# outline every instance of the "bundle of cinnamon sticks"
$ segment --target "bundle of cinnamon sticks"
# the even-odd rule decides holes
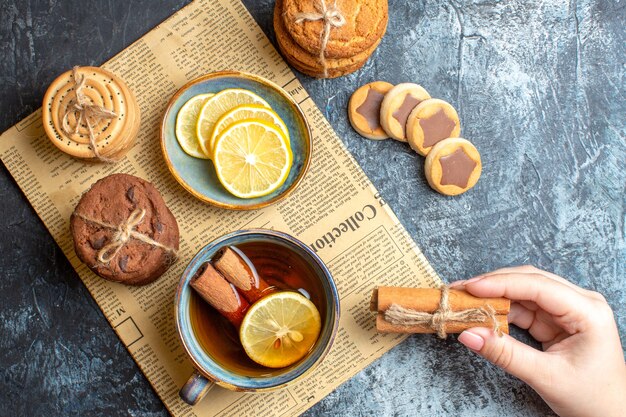
[[[377,313],[376,322],[376,327],[379,332],[390,333],[437,333],[441,338],[450,333],[460,333],[468,328],[477,327],[490,327],[499,333],[508,333],[508,324],[507,315],[510,309],[510,300],[503,298],[483,298],[475,297],[463,290],[456,290],[443,287],[441,289],[427,288],[380,287],[373,290],[370,309]]]
[[[216,254],[211,261],[202,265],[191,279],[190,284],[202,298],[232,323],[238,329],[249,306],[262,297],[274,291],[272,287],[258,275],[254,267],[245,254],[235,247],[225,247]]]

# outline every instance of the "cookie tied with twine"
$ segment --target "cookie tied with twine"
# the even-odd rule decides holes
[[[387,0],[277,0],[275,4],[274,25],[278,46],[282,54],[293,67],[306,74],[318,78],[333,78],[351,73],[362,67],[379,44],[386,30],[388,18]]]
[[[125,174],[113,174],[98,181],[82,196],[72,215],[70,223],[75,250],[79,259],[98,275],[109,280],[134,285],[142,285],[154,281],[166,271],[177,259],[179,244],[179,232],[177,222],[161,196],[152,184],[140,178]]]
[[[124,82],[114,74],[97,67],[76,67],[64,73],[52,82],[44,97],[42,112],[44,129],[51,142],[62,151],[72,156],[88,160],[111,163],[120,160],[133,144],[138,132],[140,123],[140,111],[135,97]]]
[[[390,333],[435,333],[441,338],[445,338],[450,333],[458,333],[473,327],[486,327],[491,328],[498,334],[508,333],[508,315],[510,308],[510,300],[503,298],[483,298],[475,297],[463,290],[450,289],[443,285],[440,289],[426,288],[415,288],[381,287],[374,290],[372,295],[371,310],[377,312],[376,327],[379,332]]]
[[[324,78],[328,77],[328,68],[326,62],[326,50],[332,28],[339,28],[345,25],[346,21],[337,6],[337,2],[335,1],[327,7],[325,0],[320,0],[319,12],[312,12],[298,13],[295,18],[295,23],[298,24],[308,21],[323,21],[323,28],[321,34],[321,43],[319,49],[319,61],[322,67]]]
[[[131,239],[135,239],[149,245],[163,249],[172,254],[175,259],[177,256],[177,249],[162,244],[154,240],[147,235],[138,232],[134,229],[143,221],[146,213],[146,209],[135,209],[126,220],[117,225],[110,224],[84,215],[80,213],[74,213],[74,215],[87,222],[105,228],[115,231],[110,242],[101,248],[97,253],[97,258],[100,263],[104,264],[108,264],[113,261],[125,244]]]

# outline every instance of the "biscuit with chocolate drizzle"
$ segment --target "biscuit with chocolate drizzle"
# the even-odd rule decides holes
[[[458,138],[447,138],[434,145],[426,157],[425,166],[425,174],[429,184],[432,188],[442,194],[451,196],[461,194],[472,188],[477,182],[481,174],[482,166],[480,155],[478,151],[474,145],[466,139]]]
[[[424,88],[419,85],[411,83],[403,83],[395,86],[385,95],[381,105],[380,121],[383,128],[390,137],[399,141],[406,142],[406,128],[407,120],[412,110],[423,101],[432,98]]]
[[[430,99],[422,102],[414,108],[407,119],[406,132],[408,142],[412,149],[422,156],[427,156],[433,146],[442,140],[449,138],[454,138],[459,137],[461,129],[458,114],[452,105],[443,100],[437,99]]]
[[[349,119],[353,127],[360,135],[373,140],[383,140],[389,137],[380,124],[380,111],[382,102],[386,93],[393,88],[392,84],[382,81],[375,81],[362,86],[354,92],[350,99],[348,109]]]

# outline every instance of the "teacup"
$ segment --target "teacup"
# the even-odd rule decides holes
[[[175,316],[178,333],[183,346],[195,369],[192,375],[180,391],[181,399],[192,405],[197,403],[215,384],[234,391],[263,392],[279,389],[301,378],[312,371],[323,359],[330,349],[338,329],[340,306],[337,289],[329,270],[311,248],[293,237],[284,233],[263,229],[252,229],[234,232],[216,239],[199,251],[183,273],[177,290],[175,304]],[[314,280],[315,293],[311,298],[320,312],[322,322],[319,338],[308,354],[298,362],[288,367],[280,369],[264,369],[250,373],[245,363],[238,367],[224,362],[224,353],[212,344],[205,342],[206,338],[200,333],[197,321],[198,297],[188,283],[203,263],[211,260],[218,251],[227,246],[264,244],[284,250],[287,255],[295,258],[309,269]],[[304,295],[309,295],[305,288]],[[205,320],[212,320],[208,315]]]

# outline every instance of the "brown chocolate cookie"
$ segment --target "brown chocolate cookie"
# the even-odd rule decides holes
[[[298,45],[313,55],[319,55],[322,44],[322,36],[325,24],[324,19],[312,20],[317,16],[321,17],[324,12],[322,5],[326,5],[326,10],[338,25],[331,26],[325,52],[326,58],[349,58],[365,51],[382,38],[386,30],[388,18],[388,7],[387,0],[327,0],[323,2],[319,0],[283,0],[283,7],[282,20],[287,30]],[[303,14],[310,19],[298,20]]]
[[[91,270],[105,279],[132,285],[142,285],[152,282],[162,275],[176,259],[176,253],[179,247],[179,232],[176,220],[166,205],[162,197],[152,184],[140,178],[125,174],[113,174],[98,181],[82,196],[71,217],[70,223],[76,254]]]

